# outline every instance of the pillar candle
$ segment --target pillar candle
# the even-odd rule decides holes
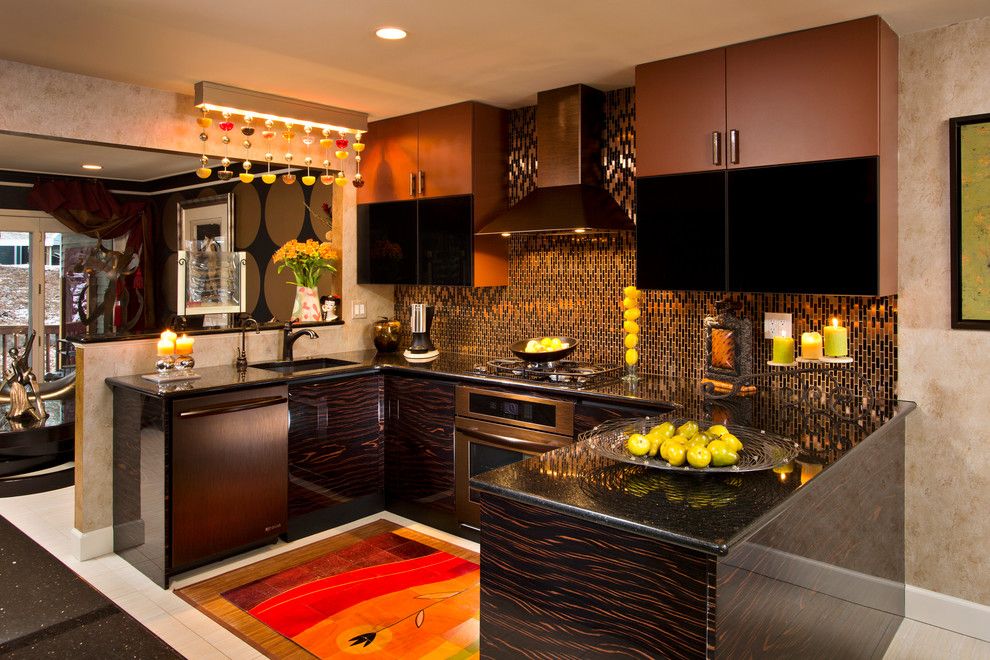
[[[782,335],[773,337],[773,362],[780,364],[789,364],[794,362],[794,338]]]
[[[190,355],[193,351],[194,339],[184,334],[176,340],[175,344],[176,352],[180,355]]]
[[[174,353],[175,346],[173,342],[168,340],[169,339],[161,338],[157,345],[157,354],[160,356],[168,356]]]
[[[161,339],[166,340],[173,343],[176,341],[177,337],[176,333],[170,330],[171,329],[167,329],[161,333]]]
[[[844,357],[848,355],[847,328],[839,325],[837,318],[832,318],[832,325],[824,327],[824,352],[826,356],[833,357]]]
[[[823,355],[823,339],[821,334],[817,332],[806,332],[801,334],[801,355],[803,359],[820,360]]]

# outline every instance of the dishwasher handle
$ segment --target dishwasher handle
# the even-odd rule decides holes
[[[283,404],[289,402],[286,396],[271,396],[232,402],[227,402],[180,412],[178,413],[178,417],[184,419],[197,418],[256,409]]]

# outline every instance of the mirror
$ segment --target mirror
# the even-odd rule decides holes
[[[339,219],[344,192],[338,186],[303,185],[301,176],[290,186],[280,180],[267,185],[257,176],[252,182],[197,179],[198,155],[84,144],[40,137],[0,134],[0,209],[33,210],[26,198],[37,181],[68,177],[90,181],[96,177],[119,202],[145,202],[151,214],[153,228],[148,243],[148,267],[137,273],[116,276],[93,268],[90,282],[74,282],[74,294],[82,301],[62,304],[67,310],[62,336],[78,336],[87,341],[158,333],[178,316],[178,253],[187,237],[215,238],[224,251],[243,252],[243,298],[238,304],[260,322],[283,322],[290,318],[295,292],[289,273],[278,274],[271,260],[277,248],[289,240],[325,240],[328,234],[338,251],[342,240],[341,222],[335,222],[331,234],[322,219],[308,210],[320,210],[325,202]],[[186,305],[184,330],[223,329],[238,321],[234,315],[192,314]],[[337,273],[324,275],[318,286],[320,296],[340,296],[341,287],[339,262]],[[63,275],[70,274],[78,261],[97,257],[95,244],[73,252],[70,263],[63,263]],[[135,245],[124,238],[103,241],[102,250],[120,253],[119,263]],[[210,209],[210,199],[230,199],[228,220],[222,214],[204,218],[201,209]],[[119,289],[126,290],[129,298],[126,311],[112,303],[97,311],[99,302]],[[97,173],[80,169],[82,162],[102,165]]]

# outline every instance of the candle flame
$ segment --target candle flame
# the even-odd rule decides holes
[[[838,327],[838,319],[835,317],[833,317],[832,322],[832,326],[834,327]]]

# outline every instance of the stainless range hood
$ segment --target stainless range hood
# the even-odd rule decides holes
[[[602,186],[601,143],[604,95],[598,90],[579,84],[538,93],[536,117],[537,137],[537,188],[512,207],[479,230],[478,235],[529,233],[552,234],[630,230],[635,227],[626,212]]]

